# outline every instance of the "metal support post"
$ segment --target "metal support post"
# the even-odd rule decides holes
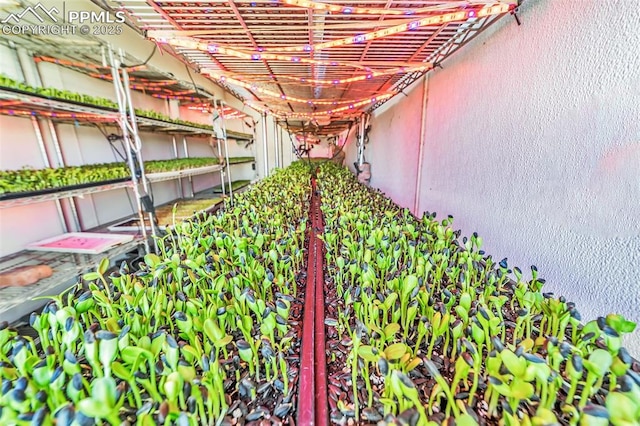
[[[47,119],[49,130],[51,136],[59,167],[64,167],[66,164],[62,151],[56,128],[52,120]],[[78,213],[77,208],[75,196],[68,199],[73,221],[75,226],[75,230],[79,232],[83,230]]]
[[[262,134],[263,138],[264,171],[264,177],[267,177],[269,174],[268,150],[267,137],[267,115],[265,111],[262,116]]]
[[[284,145],[285,147],[283,128],[279,126],[279,130],[280,150],[280,163],[283,168],[284,166]]]
[[[365,115],[361,115],[359,124],[360,128],[359,130],[358,149],[358,157],[357,155],[358,168],[360,169],[364,161],[364,144],[365,122]]]
[[[173,135],[172,138],[172,145],[175,159],[179,159],[179,155],[177,147],[177,143],[175,135]],[[184,198],[183,191],[182,178],[178,176],[177,180],[178,184],[178,190],[179,196],[180,198]]]
[[[182,137],[183,148],[185,155],[186,158],[189,158],[188,144],[185,136]],[[190,197],[194,197],[195,194],[194,190],[193,179],[191,175],[188,176],[188,177],[190,192]]]
[[[424,149],[427,114],[429,83],[429,74],[425,74],[423,82],[423,92],[421,108],[421,126],[419,138],[418,165],[415,187],[414,207],[413,212],[415,216],[420,216],[418,211],[420,204],[420,193],[422,176]]]
[[[281,167],[280,154],[280,147],[279,128],[277,124],[277,121],[274,116],[274,133],[275,155],[275,165],[276,169]]]
[[[220,118],[218,107],[218,103],[216,99],[214,99],[214,107],[215,113],[212,115],[213,119],[213,126],[216,139],[217,143],[218,157],[221,160],[223,156],[221,144],[219,136],[216,130],[216,125],[215,121]],[[220,169],[220,176],[221,188],[223,197],[226,196],[225,177],[225,167]]]
[[[135,139],[131,134],[133,130],[127,114],[127,104],[125,99],[126,93],[122,85],[119,72],[120,66],[120,62],[116,61],[113,51],[110,47],[108,50],[112,73],[112,78],[114,83],[117,101],[120,115],[119,122],[123,135],[123,139],[127,146],[126,152],[128,165],[130,170],[139,221],[141,225],[141,231],[146,254],[150,252],[148,237],[145,223],[144,222],[144,216],[139,185],[139,179],[137,175],[137,169],[133,158],[133,154],[136,150]]]
[[[143,186],[144,191],[149,203],[154,202],[149,195],[152,193],[151,188],[146,176],[142,154],[142,142],[140,138],[135,111],[133,104],[128,72],[126,68],[122,68],[121,72],[122,76],[122,82],[126,98],[130,122],[133,131],[132,134],[135,145],[139,169],[141,173],[140,180]],[[155,251],[158,251],[157,241],[158,232],[155,221],[155,213],[151,205],[151,211],[146,213],[149,219]],[[120,48],[120,61],[124,61],[124,51]]]
[[[228,141],[226,129],[226,125],[224,113],[224,105],[222,101],[219,102],[221,107],[220,112],[221,124],[222,128],[225,147],[225,154],[227,178],[229,185],[229,195],[231,204],[233,205],[233,195],[232,180],[229,155]]]
[[[213,126],[216,137],[217,142],[218,154],[218,158],[222,159],[223,156],[221,143],[218,132],[216,130],[216,125],[215,121],[219,119],[221,120],[221,116],[220,112],[222,109],[222,105],[218,111],[218,101],[214,98],[214,106],[215,114],[213,114]],[[226,169],[228,166],[227,164],[226,167],[221,168],[220,173],[220,177],[222,196],[225,197],[226,195],[226,188],[225,183]],[[222,130],[222,126],[220,123],[219,129]]]
[[[42,82],[35,63],[32,56],[23,48],[16,47],[11,41],[10,45],[14,50],[19,67],[26,83],[35,86],[42,87]],[[51,167],[51,162],[38,119],[34,116],[31,116],[32,127],[33,126],[41,156],[44,166],[48,168]],[[69,232],[70,224],[62,207],[61,200],[57,199],[55,201],[57,214],[64,233]]]
[[[51,166],[47,151],[40,126],[40,124],[35,116],[31,116],[31,120],[34,130],[43,162],[46,168],[50,168]],[[69,226],[63,211],[60,200],[56,198],[55,202],[57,213],[64,233],[69,232]]]

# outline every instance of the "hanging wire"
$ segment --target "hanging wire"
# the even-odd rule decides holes
[[[289,124],[287,119],[285,119],[285,123],[292,147],[296,156],[299,160],[302,160],[302,158],[294,141],[293,138],[292,134],[290,130]]]
[[[201,95],[196,84],[194,80],[190,69],[188,65],[185,62],[185,68],[189,77],[190,80],[194,88],[195,93],[198,97],[199,96]]]
[[[108,141],[112,152],[116,161],[123,160],[126,164],[126,149],[124,145],[124,140],[122,136],[117,134],[107,134],[106,130],[101,126],[96,126]],[[125,192],[132,212],[136,211],[130,194],[125,188]],[[116,140],[120,140],[120,147],[122,151],[118,150],[118,149],[115,145]]]
[[[126,68],[124,69],[131,68],[135,68],[147,65],[148,63],[152,58],[155,54],[157,50],[157,45],[158,44],[154,43],[153,48],[150,54],[144,61],[144,62],[138,64],[130,65],[124,66],[126,65],[121,65],[121,68]]]

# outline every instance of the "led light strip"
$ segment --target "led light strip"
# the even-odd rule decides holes
[[[373,71],[366,74],[347,78],[329,80],[305,78],[279,74],[277,77],[279,81],[283,79],[287,80],[291,80],[302,83],[309,83],[329,86],[343,84],[372,79],[374,77],[429,70],[433,68],[431,63],[425,63],[425,66],[411,67],[402,67],[394,68],[382,71]],[[200,72],[211,74],[216,74],[219,78],[223,76],[229,78],[235,78],[242,81],[246,79],[247,77],[237,73],[225,72],[203,68]],[[275,78],[273,76],[269,76],[259,75],[255,77]],[[271,81],[266,79],[263,82],[267,83]]]
[[[375,103],[378,101],[386,99],[394,95],[392,94],[388,93],[368,99],[355,102],[348,105],[320,112],[308,113],[302,113],[288,112],[265,107],[251,102],[247,103],[247,105],[261,112],[269,112],[279,117],[297,118],[304,119],[312,119],[318,117],[324,117],[338,114],[346,111],[354,114],[358,113],[358,108],[365,105],[370,105]]]
[[[154,93],[150,96],[160,99],[169,99],[174,100],[189,101],[193,102],[202,101],[202,97],[187,96],[181,95],[176,95],[164,94]],[[194,91],[190,91],[191,94]]]
[[[283,4],[294,6],[317,10],[321,10],[333,12],[339,12],[347,15],[351,14],[356,15],[395,15],[408,16],[449,9],[460,7],[467,7],[471,5],[480,4],[484,5],[489,4],[494,4],[498,2],[509,5],[516,5],[518,0],[476,1],[465,1],[453,2],[449,4],[413,9],[405,9],[395,8],[391,9],[375,8],[367,8],[344,5],[338,5],[327,3],[323,3],[307,0],[282,0]]]
[[[221,82],[237,85],[252,91],[275,98],[278,98],[284,101],[298,103],[303,103],[311,105],[330,105],[353,104],[359,103],[363,99],[349,100],[340,100],[318,99],[312,100],[288,96],[279,93],[259,86],[255,84],[251,84],[246,82],[220,75],[214,70],[205,69],[200,71],[204,74],[206,74]]]
[[[222,113],[219,108],[215,108],[219,115],[224,115],[225,119],[236,119],[243,118],[247,117],[247,114],[241,112],[231,108],[225,109]],[[188,109],[198,111],[204,113],[211,113],[214,109],[211,105],[208,104],[204,105],[187,106]]]
[[[175,80],[168,80],[156,81],[138,77],[130,76],[130,80],[135,83],[138,83],[138,85],[143,85],[146,87],[155,87],[159,88],[179,83]],[[89,76],[105,80],[112,80],[112,74],[90,73]]]
[[[109,69],[109,67],[105,67],[96,65],[79,62],[72,61],[50,57],[44,56],[37,56],[33,58],[35,62],[47,62],[57,64],[59,65],[72,66],[89,69],[102,70]]]
[[[424,27],[444,24],[452,22],[465,21],[469,19],[479,18],[508,12],[513,6],[509,4],[499,4],[488,6],[478,9],[468,9],[437,15],[431,16],[416,20],[407,23],[389,27],[384,29],[356,35],[313,45],[293,46],[278,48],[267,48],[263,50],[268,51],[295,52],[307,52],[362,43],[402,33]]]
[[[173,31],[148,31],[148,37],[154,40],[158,43],[168,44],[175,47],[198,50],[212,54],[221,54],[242,59],[257,61],[264,60],[270,60],[318,65],[350,67],[370,71],[370,67],[355,62],[318,60],[296,56],[268,53],[264,53],[264,49],[258,49],[258,52],[251,53],[223,46],[216,43],[207,43],[193,38],[181,37],[173,37]]]
[[[218,53],[249,60],[276,60],[309,64],[334,66],[338,65],[366,69],[363,65],[352,62],[325,61],[286,55],[274,54],[268,52],[309,52],[350,45],[358,44],[398,34],[424,27],[462,21],[505,13],[514,8],[514,3],[502,3],[483,7],[479,9],[475,8],[425,17],[421,19],[375,31],[321,43],[310,45],[264,48],[259,48],[257,52],[247,52],[212,43],[203,42],[192,38],[178,36],[179,32],[174,31],[152,30],[148,31],[147,36],[159,43],[167,43],[173,46],[204,51],[214,54]],[[297,1],[307,1],[305,0],[293,0]]]
[[[102,66],[79,62],[67,60],[44,56],[38,56],[34,57],[34,61],[39,62],[47,62],[65,66],[71,66],[81,68],[99,70],[107,70],[111,68],[108,66]],[[140,65],[140,66],[128,68],[129,72],[147,69],[145,65]]]

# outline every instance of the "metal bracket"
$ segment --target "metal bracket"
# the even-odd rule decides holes
[[[518,26],[520,26],[522,24],[520,19],[517,13],[518,11],[518,7],[511,12],[511,13],[514,17]]]

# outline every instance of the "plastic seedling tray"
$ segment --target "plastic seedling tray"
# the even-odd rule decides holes
[[[140,231],[141,227],[138,218],[129,218],[124,220],[123,220],[112,225],[107,228],[108,230],[113,232],[124,231],[128,232],[133,231]],[[151,227],[145,215],[145,226],[147,231],[151,231]],[[162,229],[162,226],[157,228]]]
[[[89,233],[76,232],[63,234],[55,237],[43,240],[27,245],[26,248],[30,250],[47,251],[75,253],[90,254],[99,254],[117,245],[131,241],[134,237],[133,235]]]
[[[174,220],[173,209],[174,204],[178,204],[175,215],[176,223],[190,218],[194,216],[194,212],[207,211],[211,210],[222,201],[222,198],[213,198],[215,199],[195,200],[182,200],[156,208],[156,216],[158,224],[158,229],[165,230],[167,225],[172,225]],[[109,226],[108,229],[115,232],[122,231],[139,231],[141,228],[138,218],[129,218]],[[151,227],[145,216],[145,225],[147,230],[150,231]]]

